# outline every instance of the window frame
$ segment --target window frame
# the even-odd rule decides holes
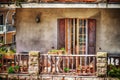
[[[64,37],[65,43],[63,40],[63,44],[65,44],[65,46],[62,46],[63,47],[66,49],[66,53],[69,54],[85,55],[92,54],[96,54],[96,19],[89,19],[85,18],[87,19],[75,18],[61,18],[63,19],[58,19],[58,41],[57,40],[58,44],[57,45],[59,50],[61,48],[61,46],[59,48],[59,42],[61,39],[59,36],[62,36],[59,34],[63,34],[65,35],[61,37]],[[83,48],[83,52],[84,50],[85,52],[84,54],[80,54],[79,43],[78,45],[79,41],[79,34],[80,20],[84,20],[85,21],[85,25],[84,26],[86,30],[85,31],[85,48]],[[76,28],[77,26],[77,29],[74,30],[74,35],[75,35],[73,40],[74,40],[76,41],[72,41],[74,42],[74,48],[72,49],[70,48],[73,43],[72,44],[71,40],[72,38],[69,39],[69,37],[71,34],[70,30],[71,26],[71,20],[72,22],[73,29],[74,27]],[[63,28],[64,27],[63,29],[62,27],[63,31],[65,31],[64,33],[60,33],[61,31],[59,30],[61,26],[61,24]],[[89,30],[91,28],[95,28],[95,30],[93,32]],[[93,25],[91,26],[90,24],[92,21]],[[63,24],[59,23],[60,21],[64,22],[62,23]],[[71,50],[75,50],[73,51],[71,53]],[[77,35],[77,39],[76,40],[76,35]],[[92,43],[89,43],[91,42],[91,41],[92,40]],[[92,34],[92,38],[91,36]],[[90,37],[91,39],[89,39]],[[92,44],[92,46],[90,45]]]

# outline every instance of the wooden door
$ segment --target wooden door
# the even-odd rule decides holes
[[[71,18],[67,18],[65,19],[58,19],[58,42],[57,46],[58,44],[58,49],[62,48],[63,46],[66,50],[66,53],[71,54],[95,54],[96,42],[96,20],[94,19],[81,19]],[[85,24],[89,23],[88,24],[88,25]],[[86,41],[87,40],[89,41]]]

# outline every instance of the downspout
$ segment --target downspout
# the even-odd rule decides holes
[[[5,45],[7,42],[6,37],[7,29],[8,17],[8,15],[10,11],[9,9],[8,11],[5,18]]]

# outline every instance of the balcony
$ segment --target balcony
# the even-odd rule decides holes
[[[5,25],[0,25],[0,34],[3,34],[6,30]]]
[[[12,26],[7,25],[5,28],[5,25],[0,25],[0,34],[2,34],[6,32],[15,31],[15,28]]]
[[[96,60],[96,56],[94,55],[86,55],[88,56],[84,55],[41,55],[39,58],[39,69],[40,67],[39,71],[40,69],[39,73],[44,75],[47,74],[66,75],[80,75],[78,76],[82,75],[91,76],[95,76],[96,70],[96,66],[95,64]],[[4,62],[1,63],[4,64],[4,70],[3,68],[1,72],[5,72],[3,73],[7,72],[7,68],[10,66],[14,66],[17,65],[21,67],[19,68],[23,68],[19,70],[19,73],[26,73],[26,74],[28,73],[29,57],[30,56],[26,55],[22,54],[23,55],[14,55],[14,58],[13,56],[9,58],[5,56],[1,57],[4,59]],[[26,69],[23,69],[24,68]],[[67,70],[68,69],[70,70]]]
[[[38,65],[39,63],[38,67],[39,66],[38,72],[39,72],[37,76],[38,78],[42,78],[42,80],[44,80],[43,77],[50,77],[54,80],[53,78],[58,77],[67,78],[65,77],[74,78],[71,80],[78,78],[86,77],[88,78],[97,77],[96,72],[97,74],[96,67],[97,69],[96,64],[96,57],[97,59],[96,55],[53,55],[44,54],[40,55],[38,59],[35,59],[39,61]],[[17,55],[12,55],[8,57],[9,56],[2,55],[2,57],[0,57],[0,64],[1,62],[0,71],[0,75],[3,75],[10,79],[12,75],[13,76],[17,76],[18,79],[20,76],[24,76],[27,77],[23,79],[29,78],[30,79],[32,75],[32,74],[29,73],[29,70],[34,70],[35,67],[34,67],[31,69],[28,68],[30,67],[28,66],[33,65],[35,64],[30,64],[30,59],[29,55],[27,54],[15,54]],[[11,67],[14,67],[15,69],[16,70],[12,73],[9,73],[8,69]],[[116,56],[109,56],[108,58],[108,62],[110,60],[111,62],[111,58],[116,59]],[[118,60],[120,57],[119,55],[119,57],[117,56]],[[17,70],[16,66],[19,66]],[[117,62],[114,62],[114,66],[116,63]],[[34,61],[34,60],[32,57],[31,59]],[[120,68],[120,63],[117,65],[119,65]],[[108,65],[110,64],[109,62]],[[120,62],[120,60],[118,61]],[[36,68],[35,70],[37,70]]]
[[[18,2],[18,4],[21,3],[22,7],[25,8],[120,8],[120,4],[119,6],[120,2],[120,0],[108,0],[110,1],[106,0],[20,0],[22,1]],[[1,7],[13,7],[14,6],[15,7],[13,4],[16,2],[13,0],[14,1],[9,0],[9,1],[4,2],[6,1],[0,1]],[[8,4],[8,6],[3,6],[7,4]]]

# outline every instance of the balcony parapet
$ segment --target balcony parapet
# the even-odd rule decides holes
[[[108,0],[110,1],[102,0],[39,0],[41,1],[35,0],[30,0],[24,1],[24,0],[21,2],[13,2],[9,0],[8,2],[1,2],[0,0],[0,5],[1,3],[0,7],[6,7],[10,8],[8,7],[16,8],[15,4],[20,3],[22,6],[22,8],[120,8],[120,1],[118,0]],[[18,6],[17,8],[19,8]]]
[[[4,34],[6,32],[15,31],[15,28],[12,26],[6,25],[8,26],[3,25],[0,25],[0,34]]]
[[[111,3],[107,4],[105,3],[21,3],[22,8],[120,8],[120,4],[115,4]],[[0,7],[11,8],[20,8],[20,6],[15,6],[15,4],[10,4],[12,5],[1,5]]]
[[[0,34],[3,34],[6,30],[5,25],[0,25]]]

